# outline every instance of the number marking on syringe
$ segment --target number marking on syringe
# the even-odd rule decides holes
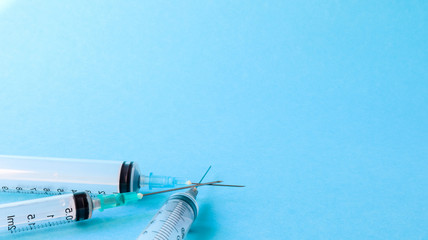
[[[58,216],[56,213],[48,213],[40,214],[36,212],[29,212],[22,214],[10,213],[6,215],[7,231],[11,234],[49,227],[63,224],[73,222],[75,216],[75,212],[74,207],[64,207],[62,210],[63,213]]]
[[[15,215],[12,215],[7,217],[8,227],[8,231],[12,231],[16,229],[15,222],[14,224],[14,219]]]
[[[65,224],[70,223],[73,221],[65,220],[61,220],[63,221],[51,222],[47,222],[35,225],[34,227],[26,227],[16,228],[16,226],[14,226],[14,228],[9,229],[9,231],[11,234],[20,232],[29,231],[37,229],[41,229],[43,228],[55,226]]]
[[[80,191],[76,189],[67,190],[63,188],[53,188],[49,187],[39,188],[36,187],[32,188],[26,188],[18,186],[19,187],[2,186],[1,189],[2,192],[20,193],[33,194],[57,195],[60,195],[65,194],[70,191],[72,193],[76,193]],[[81,190],[86,192],[92,196],[101,195],[105,195],[108,193],[104,190],[98,190],[94,192],[91,190]],[[113,194],[117,194],[117,192],[113,192]]]
[[[27,215],[27,217],[28,221],[26,221],[30,224],[27,224],[31,227],[34,227],[36,223],[32,222],[31,224],[31,220],[35,219],[36,217],[36,215],[34,214],[31,214]]]
[[[31,213],[26,216],[27,222],[28,223],[26,226],[18,227],[15,224],[15,220],[16,216],[14,215],[7,216],[8,230],[11,234],[15,233],[32,230],[60,225],[72,222],[74,218],[73,213],[73,208],[67,208],[63,211],[67,214],[66,215],[64,220],[51,222],[37,223],[35,222],[37,217],[36,214]],[[55,215],[51,214],[46,216],[46,220],[49,219],[54,219]]]

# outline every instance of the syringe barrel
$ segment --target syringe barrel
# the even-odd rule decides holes
[[[14,234],[31,230],[54,226],[75,221],[85,220],[91,217],[93,206],[89,194],[82,192],[83,193],[70,194],[66,194],[58,196],[54,196],[24,201],[9,203],[0,205],[0,235]]]
[[[197,216],[198,212],[198,206],[195,197],[198,191],[194,190],[187,191],[189,192],[173,194],[160,209],[140,235],[136,240],[151,240],[155,239],[164,240],[180,240],[184,239]]]
[[[21,192],[32,193],[55,194],[73,193],[78,192],[85,191],[92,195],[105,194],[110,194],[126,192],[137,192],[140,188],[140,172],[136,164],[132,162],[97,160],[68,159],[58,158],[25,157],[15,156],[4,156],[0,155],[0,192]]]

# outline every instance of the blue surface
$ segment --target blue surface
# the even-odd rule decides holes
[[[428,18],[428,1],[294,1],[187,1],[183,2],[133,1],[120,2],[108,1],[0,1],[0,154],[128,160],[137,161],[144,170],[198,179],[210,164],[214,168],[206,179],[246,185],[246,189],[208,188],[201,189],[199,198],[201,213],[186,239],[428,239],[428,130]],[[147,198],[145,204],[107,211],[86,222],[37,232],[20,239],[135,239],[169,195]],[[30,197],[2,194],[0,202],[9,202]]]

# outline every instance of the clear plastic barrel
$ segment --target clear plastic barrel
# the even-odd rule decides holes
[[[137,164],[133,162],[74,159],[32,157],[8,156],[0,155],[0,192],[34,193],[51,195],[56,194],[83,192],[87,192],[92,196],[96,196],[100,194],[112,194],[128,192],[139,192],[143,187],[154,188],[173,188],[191,183],[184,178],[165,176],[158,176],[151,173],[147,176],[141,174]]]
[[[120,172],[124,161],[90,160],[34,157],[4,156],[0,155],[0,191],[6,192],[55,194],[72,193],[84,191],[92,195],[119,193],[120,181]]]
[[[55,196],[51,197],[5,204],[0,204],[0,236],[28,231],[58,225],[75,221],[77,212],[73,194],[67,194],[65,195]]]
[[[198,212],[198,206],[195,199],[197,191],[192,189],[185,193],[181,193],[173,194],[161,208],[153,218],[137,239],[138,240],[180,240],[184,239],[196,217]]]

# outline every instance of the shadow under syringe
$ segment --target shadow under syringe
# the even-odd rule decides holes
[[[199,207],[199,213],[188,234],[186,240],[198,239],[199,240],[209,239],[213,239],[214,235],[218,228],[218,225],[214,208],[215,204],[211,201],[204,201]]]

